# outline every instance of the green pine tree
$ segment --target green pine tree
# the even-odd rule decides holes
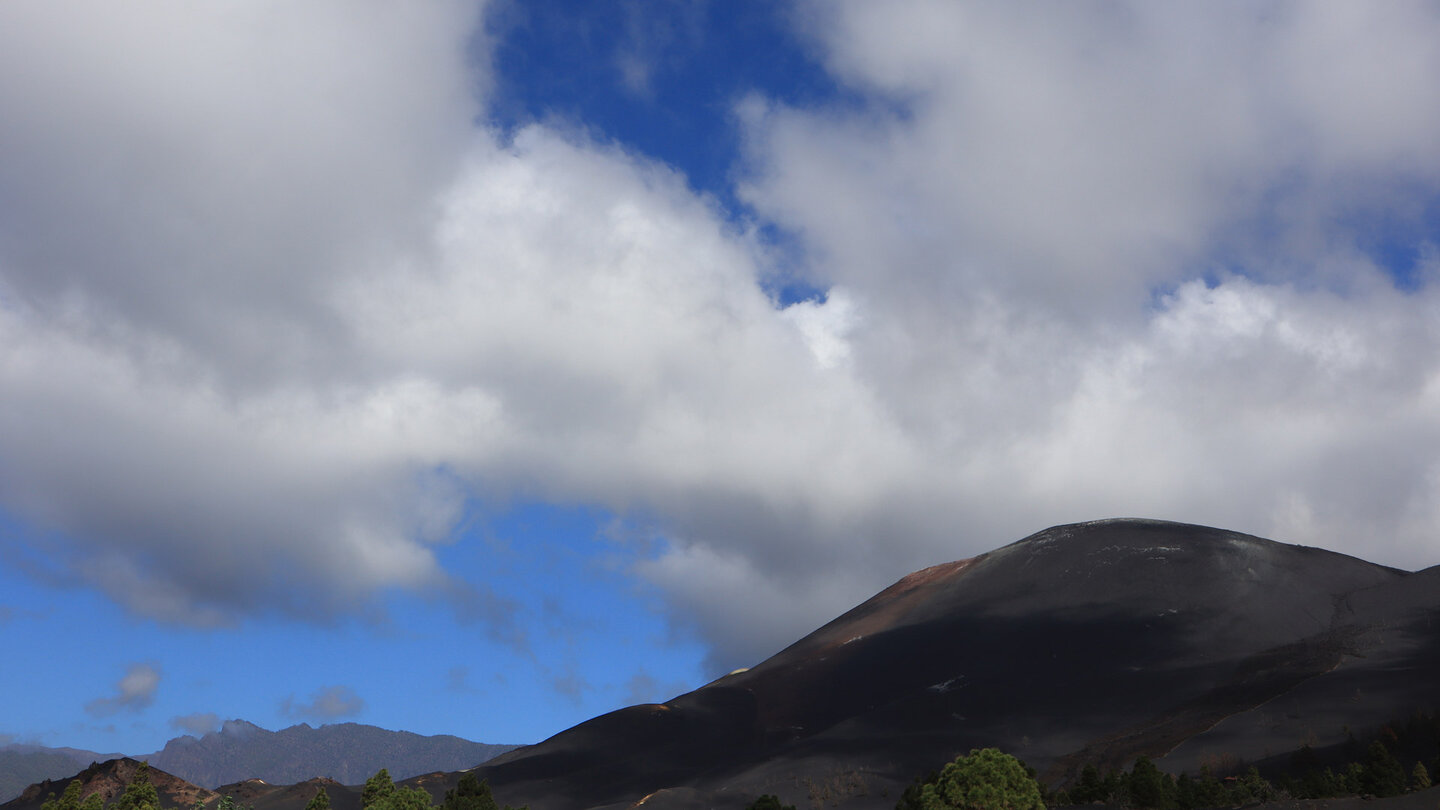
[[[86,796],[80,806],[80,810],[103,810],[104,806],[104,800],[99,792],[95,792]]]
[[[237,802],[231,795],[225,795],[218,802],[214,810],[253,810],[252,806]]]
[[[1274,801],[1278,795],[1273,786],[1261,776],[1256,766],[1251,766],[1240,779],[1252,797],[1257,800],[1263,802]]]
[[[1412,771],[1411,782],[1411,790],[1416,791],[1424,790],[1430,788],[1432,784],[1431,776],[1428,770],[1422,762],[1417,761]]]
[[[122,795],[111,805],[111,810],[159,810],[159,802],[157,790],[150,780],[150,768],[147,761],[140,763]]]
[[[934,782],[938,779],[939,771],[933,771],[924,777],[916,777],[903,793],[896,806],[895,810],[921,810],[922,793],[925,785]]]
[[[1076,804],[1088,804],[1094,802],[1103,802],[1109,800],[1109,792],[1096,766],[1092,764],[1086,764],[1083,768],[1077,784],[1069,789],[1069,799]]]
[[[1221,781],[1208,766],[1202,766],[1200,773],[1196,781],[1196,793],[1199,807],[1220,807],[1227,801],[1227,792],[1224,785]]]
[[[921,810],[1045,810],[1039,785],[1019,760],[994,748],[975,749],[944,766],[935,780],[922,785],[918,803]]]
[[[77,779],[71,781],[58,800],[52,792],[42,806],[41,810],[80,810],[82,783]]]
[[[1169,775],[1159,770],[1148,757],[1142,756],[1137,758],[1128,777],[1128,785],[1131,802],[1137,807],[1165,810],[1173,806],[1175,790],[1174,784]]]
[[[1370,745],[1360,776],[1360,786],[1361,792],[1379,797],[1387,797],[1399,795],[1405,792],[1407,782],[1402,766],[1382,741],[1376,740]]]
[[[440,806],[441,810],[500,810],[492,794],[487,780],[481,781],[472,772],[467,772],[462,775],[456,788],[447,792]]]
[[[413,788],[398,788],[386,799],[381,802],[379,810],[433,810],[433,800],[430,794],[422,788],[415,787]]]
[[[1175,803],[1179,810],[1197,810],[1201,807],[1199,787],[1198,783],[1186,773],[1181,773],[1175,782]]]
[[[330,800],[325,787],[321,785],[312,799],[306,804],[306,810],[330,810]]]
[[[395,787],[387,768],[383,768],[367,780],[362,789],[361,800],[362,810],[368,810],[378,802],[389,798],[395,792]]]

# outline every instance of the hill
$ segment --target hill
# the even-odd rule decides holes
[[[15,810],[29,810],[40,807],[50,795],[60,796],[72,780],[81,781],[81,796],[87,796],[98,792],[107,805],[123,793],[141,765],[140,761],[127,757],[92,764],[73,776],[64,779],[46,780],[25,789],[20,796],[1,806]],[[151,766],[148,777],[164,810],[187,810],[198,800],[213,804],[221,795],[202,788]]]
[[[635,803],[658,807],[742,805],[764,792],[788,802],[889,809],[910,779],[973,747],[996,745],[1028,761],[1050,784],[1064,784],[1087,762],[1111,768],[1145,754],[1170,771],[1197,770],[1202,760],[1236,762],[1278,756],[1302,747],[1340,744],[1350,729],[1371,728],[1440,705],[1440,567],[1412,574],[1338,554],[1210,528],[1154,521],[1115,520],[1056,527],[980,556],[916,572],[759,665],[662,704],[629,707],[588,721],[536,745],[513,751],[478,769],[502,801],[556,810]]]

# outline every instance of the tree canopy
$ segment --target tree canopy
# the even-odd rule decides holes
[[[395,787],[387,768],[382,768],[366,781],[362,789],[361,804],[363,809],[367,810],[379,801],[389,798],[395,792]]]
[[[43,804],[41,810],[80,810],[82,785],[79,779],[71,780],[58,800],[52,792]]]
[[[467,772],[461,776],[456,788],[448,790],[441,805],[441,810],[500,810],[492,794],[487,780],[481,781],[473,773]]]
[[[122,795],[111,805],[111,810],[159,810],[159,803],[158,792],[150,779],[150,770],[148,762],[141,762],[135,772]]]
[[[330,810],[330,801],[328,793],[323,785],[321,785],[312,799],[306,804],[306,810]]]
[[[907,810],[1045,810],[1039,785],[1019,760],[994,748],[974,749],[949,763],[930,779],[920,785],[918,790],[908,791],[898,806]]]

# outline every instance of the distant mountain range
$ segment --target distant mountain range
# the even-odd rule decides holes
[[[326,725],[314,728],[305,723],[274,732],[243,720],[229,720],[217,731],[198,738],[186,735],[170,740],[161,751],[133,757],[197,786],[208,788],[255,778],[274,784],[290,784],[322,776],[346,784],[359,784],[383,767],[397,779],[432,772],[468,769],[516,746],[479,743],[448,735],[427,736],[352,723]],[[92,763],[121,758],[120,754],[104,754],[76,749],[53,749],[30,745],[0,746],[0,802],[15,798],[27,786],[46,779],[61,779]]]
[[[0,747],[0,801],[7,801],[19,795],[28,785],[47,779],[57,779],[71,774],[91,763],[103,761],[121,756],[120,754],[100,754],[95,752],[70,748],[50,748],[34,745],[10,744]]]
[[[383,767],[396,779],[437,771],[451,771],[473,767],[517,746],[479,743],[448,735],[427,736],[352,723],[324,725],[314,729],[306,723],[273,732],[239,719],[225,722],[220,730],[197,738],[188,735],[170,740],[162,750],[142,758],[152,765],[195,784],[210,788],[255,777],[272,784],[289,784],[321,776],[346,784],[360,784]]]
[[[538,744],[508,752],[475,769],[501,803],[547,810],[739,808],[767,793],[797,807],[890,810],[911,780],[974,748],[993,745],[1024,759],[1051,788],[1071,784],[1084,764],[1114,770],[1144,755],[1171,773],[1285,767],[1298,754],[1330,764],[1366,734],[1375,739],[1440,710],[1440,565],[1412,574],[1332,552],[1203,527],[1147,520],[1109,520],[1051,528],[989,553],[915,572],[772,657],[663,704],[634,706],[594,718]],[[301,810],[322,783],[313,781],[287,786],[245,781],[220,788],[258,810]],[[262,736],[247,725],[176,746],[243,753],[246,737]],[[354,751],[337,739],[324,766],[306,765],[308,776],[336,775],[364,746],[357,735]],[[453,771],[407,779],[438,799],[460,779]],[[341,781],[356,783],[382,765],[398,773],[396,748],[385,748],[380,759],[359,766]],[[1385,801],[1387,810],[1433,808],[1440,789]],[[57,783],[35,787],[0,810],[35,810]],[[335,810],[358,810],[358,792],[327,783]],[[1430,735],[1405,761],[1434,761],[1440,736]],[[256,758],[231,770],[255,776],[265,764]],[[302,728],[296,738],[319,740],[323,730]],[[182,782],[175,797],[200,795]]]

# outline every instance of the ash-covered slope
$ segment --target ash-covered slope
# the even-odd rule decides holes
[[[1341,555],[1203,527],[1153,521],[1113,520],[1052,528],[985,555],[916,572],[765,662],[664,704],[632,707],[600,717],[481,767],[502,800],[559,810],[645,801],[648,808],[724,801],[739,806],[765,791],[792,803],[815,799],[888,809],[911,778],[974,746],[995,745],[1023,757],[1053,783],[1062,781],[1082,764],[1121,765],[1142,753],[1192,771],[1201,757],[1221,753],[1249,760],[1331,740],[1440,703],[1440,568],[1411,574]]]

